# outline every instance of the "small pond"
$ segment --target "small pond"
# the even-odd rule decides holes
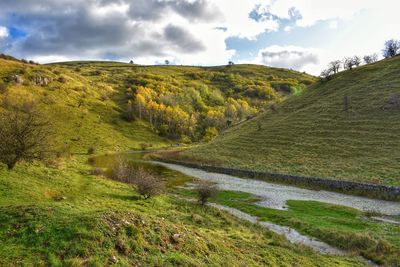
[[[112,168],[119,160],[123,160],[132,167],[137,168],[141,167],[142,168],[158,177],[161,177],[166,183],[167,189],[176,186],[181,186],[188,182],[193,181],[193,178],[184,174],[170,169],[164,166],[145,161],[143,158],[151,152],[147,152],[135,151],[133,152],[122,153],[116,154],[109,154],[91,157],[89,161],[90,165],[95,168],[99,168],[103,169],[107,177],[111,177]]]

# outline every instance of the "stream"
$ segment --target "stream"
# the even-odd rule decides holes
[[[387,201],[367,198],[320,190],[320,191],[305,189],[287,185],[276,184],[258,180],[241,178],[229,175],[216,173],[207,172],[199,169],[191,168],[175,164],[152,161],[152,163],[164,166],[168,168],[199,179],[209,181],[217,184],[220,189],[225,190],[246,192],[255,195],[261,199],[257,204],[264,207],[283,210],[287,209],[286,202],[289,200],[316,201],[351,207],[363,211],[377,211],[382,214],[387,215],[400,215],[400,202]]]

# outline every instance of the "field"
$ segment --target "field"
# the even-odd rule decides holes
[[[400,58],[396,57],[334,75],[329,81],[322,81],[313,85],[301,95],[292,97],[273,110],[268,111],[256,118],[224,132],[212,142],[194,148],[179,155],[180,160],[199,162],[213,165],[317,177],[349,180],[389,185],[400,185],[400,172],[397,166],[400,158],[400,106],[398,101],[400,94],[400,77],[398,73],[400,69]]]
[[[140,196],[132,186],[114,181],[102,176],[92,175],[88,152],[102,155],[117,151],[125,151],[142,148],[144,144],[152,149],[167,147],[178,141],[161,137],[149,123],[142,120],[126,121],[123,117],[126,92],[122,80],[114,79],[106,73],[84,76],[85,66],[78,71],[75,66],[60,65],[38,66],[10,60],[0,60],[1,95],[2,107],[7,108],[8,103],[34,102],[42,112],[49,117],[56,132],[55,149],[58,156],[47,166],[37,162],[30,164],[21,162],[11,171],[2,166],[0,172],[0,265],[47,266],[102,266],[106,265],[123,266],[141,265],[150,266],[218,266],[222,265],[237,266],[292,266],[297,263],[303,266],[363,266],[362,262],[354,256],[345,257],[321,255],[305,247],[291,244],[283,238],[260,227],[242,221],[226,213],[177,198],[172,187],[190,178],[164,171],[160,176],[169,186],[166,192],[160,196],[146,200]],[[46,86],[33,83],[39,77],[53,80]],[[118,68],[131,69],[137,66],[117,63],[108,63]],[[17,75],[25,81],[20,83],[13,81],[13,75]],[[159,67],[167,72],[174,71],[172,67]],[[89,66],[87,72],[106,63],[97,63],[97,67]],[[236,68],[259,68],[250,66]]]
[[[304,266],[314,266],[322,264],[326,266],[354,266],[362,264],[355,259],[320,255],[304,247],[291,245],[282,238],[264,229],[244,222],[212,208],[202,208],[197,204],[177,199],[171,192],[149,200],[144,200],[128,185],[112,181],[106,178],[91,175],[86,156],[75,156],[66,160],[57,168],[48,168],[40,165],[34,166],[18,165],[14,171],[0,170],[0,230],[0,265],[103,266],[107,264],[119,266],[131,266],[137,264],[152,266],[216,266],[220,265],[239,266],[291,266],[295,263]],[[164,177],[164,179],[179,180],[179,174]]]

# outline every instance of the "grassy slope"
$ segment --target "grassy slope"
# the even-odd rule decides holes
[[[256,119],[229,130],[212,142],[182,154],[182,158],[218,165],[249,169],[264,170],[282,173],[339,178],[393,185],[400,185],[400,172],[398,165],[400,158],[400,109],[381,109],[386,105],[391,94],[400,92],[400,58],[398,57],[337,74],[330,81],[317,84],[300,96],[293,97],[284,102],[276,111],[270,111]],[[347,94],[351,99],[351,108],[348,113],[344,111],[344,98]]]
[[[395,224],[379,222],[370,217],[379,216],[379,214],[361,212],[361,211],[347,207],[312,201],[288,201],[287,206],[287,210],[279,210],[262,207],[257,204],[258,199],[250,194],[242,192],[222,191],[215,197],[213,197],[211,201],[240,210],[246,213],[257,217],[262,221],[267,221],[293,228],[302,233],[308,236],[314,237],[342,250],[361,255],[381,265],[390,266],[398,266],[400,263],[400,226]],[[185,189],[176,189],[177,193],[189,197],[195,197],[195,192]],[[389,219],[398,221],[400,217],[394,216]]]
[[[255,226],[240,221],[224,213],[209,208],[205,209],[191,203],[178,200],[171,195],[160,196],[155,199],[143,200],[127,185],[119,183],[100,177],[91,176],[83,155],[65,160],[57,169],[34,166],[18,165],[15,172],[0,169],[0,265],[24,265],[103,266],[116,260],[119,266],[145,265],[152,266],[198,266],[202,265],[217,266],[227,265],[232,266],[292,266],[296,263],[302,266],[355,266],[361,264],[350,258],[323,256],[301,247],[291,245],[278,236]],[[173,238],[173,234],[181,234],[176,242]],[[175,175],[170,179],[181,179]]]
[[[120,266],[144,265],[153,266],[200,266],[204,265],[215,266],[227,265],[232,266],[292,266],[296,264],[303,266],[355,266],[361,264],[352,258],[322,256],[302,247],[291,245],[280,237],[262,229],[245,223],[214,209],[203,209],[194,204],[178,200],[169,194],[146,201],[140,198],[130,186],[99,177],[89,175],[89,167],[86,163],[88,157],[76,155],[59,159],[57,167],[19,164],[13,172],[0,167],[0,265],[53,266],[101,266],[114,264]],[[0,98],[7,97],[16,101],[31,98],[39,101],[41,108],[50,115],[57,129],[59,148],[67,152],[80,153],[85,152],[89,146],[94,146],[100,151],[126,150],[130,148],[137,148],[141,142],[151,143],[156,147],[164,146],[169,143],[152,133],[144,123],[127,124],[120,119],[119,102],[122,93],[99,80],[82,76],[61,66],[40,66],[24,65],[18,62],[0,60],[0,79],[6,79],[17,73],[27,81],[36,74],[56,79],[63,75],[68,83],[53,82],[47,87],[34,86],[28,82],[22,85],[9,83],[7,90]],[[173,234],[181,234],[177,241],[173,240]],[[175,174],[168,178],[182,180]]]
[[[151,143],[155,147],[165,146],[169,143],[152,132],[147,125],[141,122],[128,123],[120,118],[120,108],[117,101],[123,93],[104,83],[93,81],[63,67],[28,65],[13,61],[0,60],[0,79],[6,79],[15,74],[20,75],[25,81],[21,86],[12,82],[8,84],[7,92],[0,94],[0,101],[6,97],[15,101],[34,99],[39,103],[42,110],[49,115],[57,132],[59,149],[68,152],[85,152],[91,146],[112,151],[120,150],[129,148],[138,149],[141,143]],[[37,75],[55,79],[46,87],[33,85],[29,80]],[[66,78],[67,82],[63,84],[55,80],[61,77]]]
[[[400,227],[394,224],[377,222],[371,219],[364,213],[354,209],[324,203],[309,201],[288,201],[288,211],[283,211],[261,207],[252,203],[251,196],[242,193],[230,192],[222,192],[215,200],[216,202],[239,209],[239,210],[258,217],[262,220],[269,221],[282,225],[292,227],[306,235],[315,237],[335,247],[359,254],[379,264],[394,266],[400,265],[400,238],[399,240]]]

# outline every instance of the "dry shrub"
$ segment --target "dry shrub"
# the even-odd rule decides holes
[[[206,181],[202,181],[197,185],[196,190],[198,196],[198,200],[200,204],[204,206],[208,201],[211,197],[216,196],[218,192],[218,189],[216,185],[210,182]]]
[[[97,167],[91,170],[91,174],[96,176],[100,176],[104,174],[103,170],[100,168]]]
[[[1,142],[0,151],[0,162],[6,164],[9,170],[13,169],[16,164],[21,161],[29,162],[36,161],[41,161],[48,162],[53,154],[51,143],[52,144],[54,133],[49,119],[42,113],[34,102],[25,102],[17,105],[5,100],[2,105],[7,109],[0,112],[0,138]]]
[[[111,174],[113,179],[126,183],[134,185],[140,195],[141,195],[146,199],[160,194],[165,190],[165,185],[161,178],[156,176],[150,172],[141,167],[135,168],[129,165],[128,162],[121,157],[118,157],[112,169]]]
[[[146,199],[161,194],[164,190],[165,186],[163,181],[158,177],[147,171],[142,168],[137,168],[139,169],[134,170],[132,174],[133,174],[133,184],[135,185],[138,192],[141,195]]]
[[[118,181],[124,182],[128,182],[130,176],[131,168],[126,160],[121,156],[117,156],[117,157],[112,167],[111,172],[111,178]]]
[[[92,155],[96,153],[96,148],[92,146],[90,148],[89,146],[87,153],[88,155]]]

